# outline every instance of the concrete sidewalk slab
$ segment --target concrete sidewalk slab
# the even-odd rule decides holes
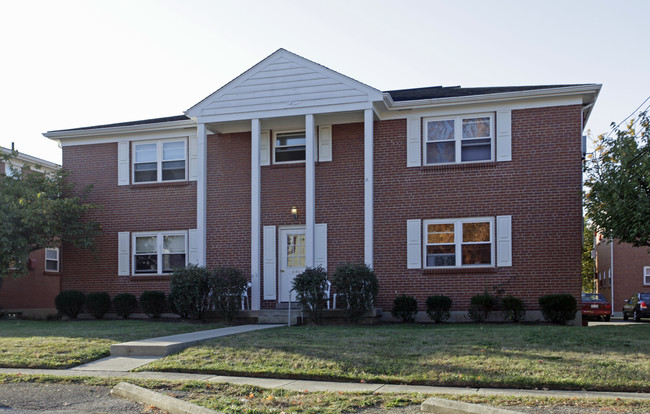
[[[147,364],[159,359],[159,357],[116,357],[113,356],[90,362],[86,364],[72,368],[70,370],[87,371],[128,371]]]
[[[295,391],[304,391],[317,392],[321,391],[328,392],[375,392],[384,385],[382,384],[356,383],[317,381],[298,380],[282,387],[283,389]]]
[[[298,380],[290,379],[259,378],[251,377],[216,376],[212,376],[207,379],[208,382],[223,383],[228,383],[238,385],[247,385],[256,386],[264,388],[281,388],[283,389],[290,384],[294,383]]]
[[[166,411],[172,414],[215,414],[222,413],[179,399],[143,388],[129,383],[122,382],[118,384],[111,390],[111,394],[136,402],[154,406],[158,408]]]
[[[433,397],[424,401],[421,406],[421,411],[442,414],[505,414],[520,413],[520,411],[516,411],[512,409],[505,409],[483,405],[462,402]]]
[[[243,325],[188,333],[134,341],[111,345],[111,356],[118,356],[127,357],[136,356],[163,357],[199,343],[220,337],[266,329],[279,327],[284,325],[274,324],[276,325]]]

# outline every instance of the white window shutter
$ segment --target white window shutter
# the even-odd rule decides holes
[[[263,262],[264,284],[264,300],[276,300],[276,287],[277,283],[276,272],[276,226],[263,226]]]
[[[421,120],[418,116],[417,118],[407,118],[407,167],[419,167],[421,164]]]
[[[188,232],[188,263],[190,264],[199,265],[199,234],[198,229],[190,229]]]
[[[315,252],[314,263],[315,267],[320,266],[327,271],[327,224],[316,224],[314,234],[314,242]]]
[[[195,134],[191,136],[189,136],[188,143],[188,177],[189,181],[198,181],[198,138]]]
[[[512,227],[511,229],[512,216],[497,216],[496,219],[497,262],[497,266],[512,266]]]
[[[260,164],[262,166],[270,165],[271,154],[270,149],[270,131],[262,131],[260,134],[259,150],[259,154]]]
[[[130,232],[118,232],[118,276],[128,276],[130,273],[130,248],[129,250]]]
[[[129,185],[129,148],[130,142],[118,142],[118,185]]]
[[[506,110],[504,111],[497,111],[496,116],[497,131],[496,136],[496,161],[512,161],[511,150],[511,110]]]
[[[422,242],[421,238],[422,232],[422,225],[420,219],[407,220],[407,269],[418,269],[422,268],[422,255],[421,250]]]
[[[318,137],[319,142],[318,151],[318,158],[319,162],[325,162],[332,161],[332,129],[331,125],[324,125],[319,127],[319,132]]]

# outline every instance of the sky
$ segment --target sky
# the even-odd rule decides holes
[[[281,47],[383,91],[436,85],[470,87],[520,85],[594,83],[604,84],[586,128],[594,135],[611,131],[610,123],[622,121],[650,95],[650,56],[648,52],[650,1],[550,0],[541,1],[329,0],[230,0],[81,0],[0,0],[0,145],[8,149],[13,141],[18,151],[60,164],[61,151],[57,143],[41,136],[46,131],[178,115]]]

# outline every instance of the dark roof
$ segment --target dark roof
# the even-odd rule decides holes
[[[178,115],[167,117],[157,118],[142,120],[133,121],[117,123],[91,126],[69,129],[50,131],[48,132],[58,132],[75,131],[84,130],[105,128],[116,127],[129,126],[151,124],[169,122],[178,121],[189,120],[190,118],[184,115]]]
[[[456,97],[512,92],[557,88],[577,86],[581,86],[585,84],[568,84],[564,85],[542,85],[520,86],[485,87],[465,88],[458,86],[447,87],[439,86],[399,90],[387,91],[390,95],[393,101],[403,101],[429,99]]]

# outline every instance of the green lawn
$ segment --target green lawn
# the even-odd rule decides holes
[[[401,383],[460,386],[534,388],[640,391],[650,392],[650,326],[646,324],[591,327],[573,327],[526,325],[483,325],[448,324],[444,325],[390,325],[366,327],[303,327],[281,328],[221,338],[167,357],[138,369],[149,370],[208,373],[232,375]]]
[[[203,324],[184,322],[169,322],[140,320],[40,321],[18,320],[0,320],[0,367],[31,368],[67,368],[108,356],[111,344],[128,341],[222,327],[222,324]]]

